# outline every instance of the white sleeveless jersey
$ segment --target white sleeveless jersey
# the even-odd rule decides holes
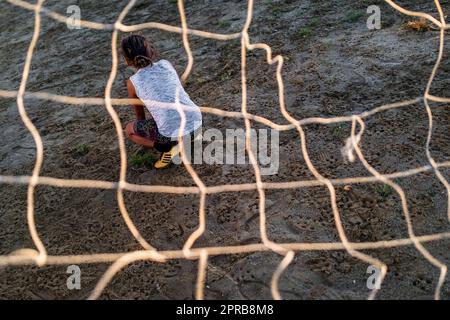
[[[183,88],[177,73],[169,61],[165,60],[160,60],[152,65],[138,70],[139,71],[130,78],[134,86],[138,98],[142,100],[156,122],[159,132],[166,137],[177,138],[181,122],[180,112],[177,109],[176,98],[178,90],[179,102],[186,116],[186,123],[183,135],[189,134],[199,128],[202,123],[202,116],[199,108],[190,98]]]

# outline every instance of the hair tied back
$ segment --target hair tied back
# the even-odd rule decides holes
[[[150,58],[146,56],[140,55],[139,55],[135,57],[133,63],[134,61],[134,65],[139,68],[144,68],[150,65],[152,65],[152,62]]]

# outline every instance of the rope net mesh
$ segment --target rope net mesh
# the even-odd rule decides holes
[[[424,243],[450,238],[450,232],[416,236],[411,219],[405,192],[394,180],[432,171],[445,188],[449,199],[450,185],[441,171],[450,167],[450,161],[437,163],[429,152],[433,129],[433,114],[429,102],[450,103],[450,98],[430,95],[430,89],[443,59],[445,32],[449,29],[439,0],[434,1],[439,18],[435,18],[427,13],[407,10],[393,1],[385,0],[391,7],[405,15],[425,19],[439,30],[439,50],[436,62],[422,96],[412,100],[383,105],[359,114],[337,117],[296,119],[286,109],[282,71],[284,59],[281,55],[273,56],[271,47],[263,43],[251,43],[248,29],[252,24],[254,1],[248,0],[245,24],[239,33],[221,34],[188,28],[183,0],[178,0],[178,9],[181,20],[181,27],[151,22],[128,26],[121,23],[135,4],[136,0],[129,1],[113,24],[105,24],[82,20],[78,23],[84,28],[111,31],[112,66],[103,98],[62,96],[41,92],[30,92],[26,91],[34,50],[38,41],[41,28],[41,14],[63,23],[75,24],[70,19],[44,7],[45,0],[39,0],[34,4],[19,0],[6,0],[11,4],[34,12],[34,31],[27,53],[19,89],[15,91],[0,90],[0,97],[17,100],[17,107],[22,120],[34,139],[36,154],[34,169],[30,176],[0,176],[0,183],[27,185],[27,224],[35,248],[18,250],[9,255],[0,256],[0,266],[36,265],[40,266],[99,263],[111,263],[90,295],[90,299],[98,298],[107,285],[120,270],[137,261],[153,261],[162,263],[171,259],[189,259],[198,260],[198,271],[195,294],[197,299],[203,299],[208,260],[212,256],[271,251],[280,255],[280,262],[272,276],[270,287],[273,299],[282,299],[277,282],[299,251],[321,251],[344,250],[354,257],[379,269],[381,286],[389,267],[382,261],[366,253],[368,250],[409,246],[414,246],[429,263],[440,271],[434,297],[438,300],[447,272],[447,266],[425,248]],[[232,112],[210,107],[201,107],[202,112],[224,117],[239,118],[245,120],[246,149],[255,177],[255,183],[227,185],[206,186],[189,162],[181,144],[181,158],[186,169],[195,183],[196,187],[185,187],[132,184],[126,181],[127,157],[122,124],[113,106],[142,103],[131,99],[112,99],[111,92],[119,65],[117,45],[119,32],[132,32],[146,29],[157,29],[181,35],[188,62],[182,77],[185,81],[191,72],[194,62],[189,40],[190,35],[220,41],[241,40],[241,91],[242,99],[241,112]],[[104,105],[113,121],[118,138],[121,164],[119,181],[113,181],[63,179],[40,176],[44,155],[43,143],[40,134],[28,116],[25,107],[26,97],[75,105]],[[88,188],[116,190],[118,207],[129,230],[143,250],[110,254],[93,254],[58,256],[48,255],[35,224],[35,189],[38,184],[63,188]],[[367,161],[360,147],[360,142],[365,129],[365,119],[382,112],[420,103],[424,105],[428,116],[429,129],[425,151],[429,165],[389,174],[381,174]],[[265,190],[302,188],[322,185],[328,190],[335,226],[341,241],[324,243],[277,243],[270,240],[267,233]],[[336,186],[351,184],[378,183],[389,185],[399,195],[408,233],[408,238],[374,242],[351,242],[347,237],[336,200]],[[151,193],[195,194],[199,196],[198,227],[189,237],[180,250],[160,251],[147,242],[133,222],[126,209],[123,195],[124,191]],[[226,192],[235,192],[256,190],[259,197],[259,221],[260,243],[243,245],[194,248],[197,239],[203,235],[206,229],[205,201],[208,195]],[[251,146],[251,132],[252,122],[259,123],[277,131],[297,131],[301,146],[301,152],[308,169],[315,179],[284,182],[263,182],[259,167]],[[310,160],[303,126],[310,124],[324,124],[351,123],[351,134],[342,152],[351,161],[359,161],[370,174],[369,176],[338,179],[328,179],[322,175]],[[247,112],[247,52],[260,49],[265,52],[267,63],[276,66],[276,79],[278,87],[279,109],[289,125],[279,125],[261,116]],[[182,117],[181,130],[185,124],[183,109],[177,102],[177,109]],[[379,289],[373,289],[368,299],[374,299]],[[450,205],[447,203],[447,212],[450,220]]]

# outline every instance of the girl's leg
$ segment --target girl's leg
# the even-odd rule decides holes
[[[126,125],[125,132],[128,138],[132,141],[147,148],[154,148],[155,144],[156,143],[152,140],[148,138],[143,136],[135,131],[135,126],[136,126],[135,122],[131,122]]]
[[[161,158],[154,164],[154,168],[161,169],[169,166],[174,156],[178,155],[177,141],[174,141],[170,138],[161,135],[158,130],[155,121],[151,118],[146,120],[138,120],[127,124],[125,128],[125,133],[130,140],[138,144],[148,148],[154,148],[161,152]]]

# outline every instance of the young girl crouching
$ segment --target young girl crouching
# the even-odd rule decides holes
[[[127,81],[128,93],[130,99],[140,99],[142,103],[134,105],[137,120],[127,124],[125,130],[127,137],[132,141],[147,148],[154,148],[162,153],[159,159],[154,165],[157,170],[167,167],[178,153],[178,142],[181,117],[177,105],[182,107],[186,122],[182,135],[192,139],[194,134],[202,126],[202,117],[199,107],[193,102],[185,91],[175,70],[169,61],[162,59],[156,62],[156,51],[153,45],[142,36],[138,35],[132,35],[123,39],[121,45],[122,53],[127,65],[136,69],[136,73]],[[150,117],[146,118],[144,105],[150,113]]]

